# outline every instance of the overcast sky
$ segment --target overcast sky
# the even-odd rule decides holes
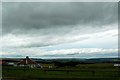
[[[118,53],[118,5],[115,1],[114,3],[106,2],[102,3],[98,2],[60,2],[39,2],[35,3],[25,2],[18,2],[11,3],[7,2],[2,4],[2,46],[2,50],[0,53],[1,54],[5,57],[20,57],[31,56],[29,57],[55,58],[62,57],[60,58],[69,57],[75,58],[76,57],[81,58],[110,57],[117,57]]]

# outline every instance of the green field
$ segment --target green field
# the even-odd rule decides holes
[[[34,68],[30,68],[14,67],[3,67],[2,72],[3,80],[40,80],[44,79],[42,80],[48,79],[48,80],[52,79],[56,80],[61,79],[69,80],[67,79],[87,80],[103,80],[107,79],[112,80],[120,80],[119,73],[119,69],[110,64],[87,64],[83,65],[85,64],[81,64],[76,67],[72,67],[56,68],[48,69]]]

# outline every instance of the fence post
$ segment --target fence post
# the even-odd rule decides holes
[[[69,74],[69,70],[65,71],[68,73],[66,74]]]
[[[93,69],[92,74],[94,77],[95,75],[95,71]]]
[[[47,71],[48,70],[44,70],[45,74]]]

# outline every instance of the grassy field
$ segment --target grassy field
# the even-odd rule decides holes
[[[60,79],[64,80],[62,79],[69,80],[67,79],[86,80],[103,80],[107,79],[112,80],[120,80],[119,73],[119,71],[117,67],[113,67],[113,65],[109,64],[82,64],[75,67],[70,67],[56,68],[48,69],[34,68],[30,68],[14,67],[3,67],[2,72],[3,80],[40,80],[44,79],[43,80],[47,79],[48,80],[52,79],[56,80]]]

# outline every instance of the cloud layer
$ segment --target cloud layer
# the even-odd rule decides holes
[[[6,33],[25,33],[29,33],[34,32],[39,29],[40,30],[39,33],[42,34],[47,34],[51,33],[52,34],[56,33],[56,29],[60,34],[64,33],[64,31],[60,31],[65,29],[65,32],[68,32],[74,29],[73,28],[78,27],[77,25],[79,25],[79,30],[80,29],[84,27],[82,26],[86,27],[89,26],[93,28],[100,27],[101,27],[104,25],[109,25],[117,22],[117,3],[77,3],[73,2],[75,3],[3,3],[3,34]]]
[[[7,3],[3,3],[2,8],[2,34],[3,34],[2,38],[2,42],[4,50],[3,49],[3,54],[10,52],[15,52],[16,55],[19,54],[19,51],[13,49],[19,48],[19,50],[22,50],[22,48],[33,48],[38,49],[40,50],[36,53],[37,52],[32,53],[37,55],[37,53],[41,54],[41,50],[43,50],[40,48],[49,49],[53,51],[52,55],[53,53],[54,55],[54,51],[57,50],[58,46],[62,45],[60,49],[63,50],[64,45],[70,45],[75,47],[79,49],[86,47],[91,49],[91,47],[98,48],[100,45],[103,50],[105,48],[104,45],[108,48],[114,49],[117,48],[117,43],[118,29],[117,23],[118,25],[118,4],[114,2],[115,3],[103,2],[105,3],[101,3],[95,2],[97,3],[89,2],[60,2],[62,3],[55,2],[53,3],[49,2],[29,3],[21,2],[17,3],[17,2],[10,3],[5,2]],[[45,49],[45,52],[42,52],[45,56],[46,52],[48,55],[52,53],[48,52]],[[93,42],[96,42],[96,45],[92,46],[93,45],[89,44]],[[28,49],[28,52],[24,53],[20,52],[22,54],[30,54]],[[53,48],[55,49],[53,49],[49,47],[54,47],[52,46],[57,46]],[[107,39],[111,40],[106,43]],[[71,48],[67,46],[66,49],[67,49]],[[88,52],[90,51],[86,50],[87,52],[85,53],[90,53]],[[108,44],[112,44],[109,47]],[[74,49],[76,48],[70,47]]]
[[[70,58],[68,57],[73,58],[71,57],[76,58],[96,58],[103,57],[101,58],[105,57],[109,58],[110,57],[118,57],[118,49],[110,49],[94,48],[88,48],[74,49],[70,49],[54,50],[50,51],[44,50],[40,49],[42,50],[35,48],[26,48],[18,49],[16,48],[15,50],[11,49],[10,48],[8,52],[3,52],[5,53],[0,52],[1,55],[4,56],[4,57],[9,55],[9,57],[24,57],[26,55],[31,57],[35,57],[40,58],[38,57],[43,58]],[[24,54],[21,54],[22,53]]]

